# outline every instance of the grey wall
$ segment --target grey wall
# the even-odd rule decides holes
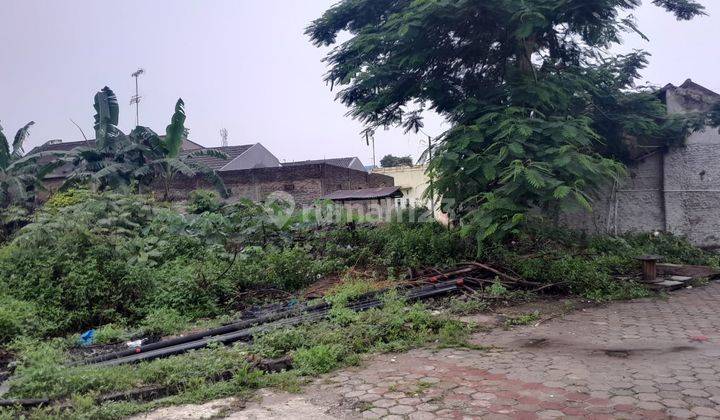
[[[560,220],[565,225],[591,233],[607,233],[614,234],[633,231],[645,231],[664,230],[664,219],[662,199],[662,153],[654,152],[641,159],[634,165],[628,168],[628,176],[621,182],[616,185],[608,186],[594,199],[592,212],[588,212],[583,208],[567,211],[561,215]]]
[[[720,135],[714,127],[691,134],[684,146],[650,149],[628,168],[628,176],[617,185],[609,186],[595,200],[592,213],[581,209],[564,212],[560,217],[560,222],[568,226],[591,233],[608,233],[613,234],[636,231],[665,231],[688,238],[695,245],[707,247],[720,247]],[[706,110],[709,104],[720,99],[718,95],[687,81],[682,87],[666,86],[664,95],[669,112],[676,113]]]
[[[664,157],[665,168],[664,187],[667,223],[666,230],[687,237],[694,243],[701,246],[720,246],[720,135],[716,129],[708,128],[689,137],[686,147],[671,149]]]

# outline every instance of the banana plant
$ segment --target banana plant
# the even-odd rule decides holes
[[[23,145],[29,134],[29,130],[35,123],[31,121],[17,131],[11,145],[0,125],[0,206],[4,209],[12,205],[28,206],[32,204],[36,192],[43,189],[42,180],[62,163],[54,159],[51,163],[41,162],[46,154],[39,153],[23,157],[24,152]]]
[[[170,123],[167,127],[165,136],[160,136],[148,127],[138,126],[128,136],[118,129],[119,110],[117,98],[112,90],[106,86],[96,94],[94,102],[96,142],[94,146],[80,147],[73,151],[75,169],[66,182],[66,185],[89,181],[100,189],[115,188],[127,188],[135,184],[140,192],[143,186],[148,186],[160,178],[164,192],[164,199],[168,199],[172,182],[178,174],[191,178],[201,176],[209,180],[225,198],[229,195],[223,181],[215,171],[193,159],[199,156],[210,156],[227,160],[227,155],[219,151],[201,149],[188,154],[182,153],[182,145],[187,135],[185,124],[186,116],[182,99],[178,99]]]
[[[124,134],[119,130],[117,126],[119,122],[119,106],[117,98],[115,94],[109,87],[106,86],[97,93],[94,98],[94,106],[96,113],[94,117],[95,122],[94,127],[96,134],[96,145],[99,150],[112,149],[118,139],[124,137]]]
[[[197,150],[186,154],[182,152],[182,145],[187,136],[187,130],[184,125],[186,118],[183,101],[180,97],[176,103],[170,124],[166,128],[166,134],[162,138],[146,127],[138,127],[131,137],[143,138],[143,142],[149,149],[151,154],[154,158],[148,162],[135,173],[139,177],[158,175],[162,180],[164,191],[164,199],[168,200],[170,193],[170,188],[175,177],[179,174],[189,178],[200,176],[209,180],[223,197],[228,197],[229,193],[222,179],[215,171],[193,159],[202,156],[209,156],[221,159],[229,159],[226,154],[216,150],[206,149]]]

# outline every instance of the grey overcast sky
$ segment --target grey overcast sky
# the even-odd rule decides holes
[[[36,146],[50,139],[81,140],[81,136],[69,119],[74,119],[92,136],[92,99],[95,92],[107,84],[116,92],[121,103],[121,128],[127,132],[134,125],[134,111],[128,103],[135,87],[129,74],[142,66],[147,72],[141,79],[141,123],[163,133],[178,96],[186,101],[191,139],[207,146],[220,145],[219,129],[228,128],[230,144],[262,143],[283,161],[356,155],[366,164],[372,163],[371,152],[359,135],[360,124],[344,116],[346,111],[322,80],[326,68],[321,61],[327,50],[312,47],[302,30],[337,0],[0,0],[0,121],[10,135],[28,120],[36,120],[28,146]],[[646,80],[658,85],[678,84],[688,78],[720,92],[720,57],[716,45],[720,30],[720,1],[704,0],[710,15],[690,22],[679,22],[647,1],[637,15],[641,29],[652,39],[648,44],[635,36],[628,36],[625,48],[642,48],[652,53],[651,64],[644,74]],[[377,159],[388,153],[418,157],[422,150],[421,135],[406,135],[398,128],[376,135]],[[437,117],[426,123],[426,130],[435,136],[445,128]]]

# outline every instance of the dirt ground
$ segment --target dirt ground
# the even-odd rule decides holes
[[[587,305],[582,302],[559,303],[535,302],[515,308],[501,309],[499,315],[480,315],[465,318],[489,326],[501,326],[476,334],[472,342],[486,350],[422,348],[401,354],[376,355],[357,367],[345,369],[316,379],[298,395],[263,390],[254,401],[242,405],[232,399],[213,402],[204,405],[166,408],[137,418],[194,418],[225,417],[235,419],[339,419],[372,418],[400,419],[463,418],[716,418],[720,417],[720,295],[720,284],[714,283],[707,286],[675,292],[667,299],[645,299],[601,305]],[[505,318],[538,310],[540,319],[530,325],[503,329]]]

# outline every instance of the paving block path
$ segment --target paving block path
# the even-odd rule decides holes
[[[647,299],[611,304],[575,312],[544,324],[478,334],[472,339],[475,344],[494,347],[486,351],[459,349],[420,349],[403,354],[378,356],[362,367],[342,371],[319,380],[305,392],[321,406],[338,407],[333,414],[339,418],[429,419],[434,418],[522,418],[719,418],[720,412],[720,284],[714,283],[705,287],[674,292],[668,299]]]

